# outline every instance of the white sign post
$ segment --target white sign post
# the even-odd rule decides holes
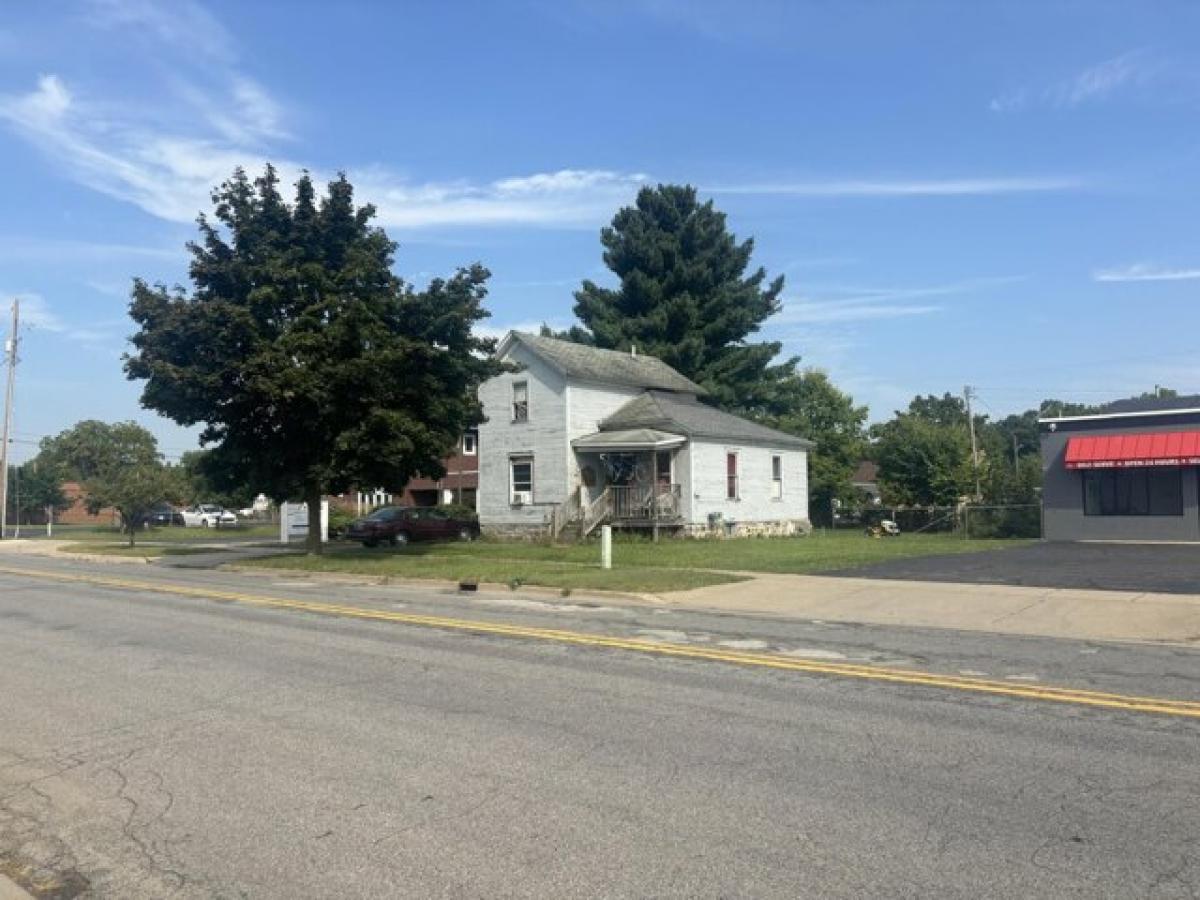
[[[307,538],[309,527],[307,503],[298,503],[284,502],[280,507],[280,542],[286,544],[294,540],[304,542]],[[329,516],[328,501],[322,501],[321,507],[320,526],[321,539],[323,543],[328,542],[328,524]]]
[[[604,569],[612,569],[612,528],[608,524],[601,527],[601,567]]]

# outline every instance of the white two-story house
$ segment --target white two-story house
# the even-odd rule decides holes
[[[789,534],[809,530],[807,456],[811,442],[715,409],[701,400],[704,390],[660,360],[637,353],[605,350],[513,331],[501,341],[496,354],[515,368],[484,383],[479,392],[486,420],[479,428],[478,516],[485,532],[500,535],[588,534],[601,524],[685,534]]]

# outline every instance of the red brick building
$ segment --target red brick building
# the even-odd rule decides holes
[[[71,503],[69,507],[56,513],[55,522],[60,524],[81,525],[114,525],[120,522],[119,516],[113,508],[104,508],[93,514],[89,512],[82,487],[78,482],[69,481],[63,483],[61,487],[64,497]]]
[[[464,434],[455,451],[444,460],[446,471],[445,477],[438,479],[417,478],[410,481],[403,491],[399,504],[414,506],[434,506],[452,503],[464,505],[475,510],[479,476],[478,431],[472,430]]]
[[[330,498],[332,504],[358,515],[384,505],[430,506],[461,504],[475,510],[479,475],[478,461],[479,457],[478,432],[474,428],[463,435],[454,451],[443,460],[447,474],[441,479],[415,478],[400,491],[384,488],[368,491],[356,491]]]

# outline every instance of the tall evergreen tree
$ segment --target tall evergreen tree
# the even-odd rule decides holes
[[[203,424],[202,443],[213,446],[207,472],[226,473],[229,487],[248,484],[276,498],[303,497],[312,523],[318,521],[322,495],[358,485],[403,484],[413,475],[443,476],[442,457],[481,415],[475,389],[500,368],[492,358],[494,341],[477,336],[472,328],[487,314],[482,305],[489,272],[476,264],[419,292],[392,274],[394,243],[372,223],[374,207],[354,205],[353,188],[344,176],[332,182],[320,201],[307,174],[298,181],[293,205],[281,198],[274,168],[252,182],[240,169],[214,194],[215,222],[199,217],[200,241],[190,245],[193,294],[135,281],[130,314],[139,327],[126,366],[128,378],[145,380],[142,403],[184,425]],[[309,552],[320,553],[319,529],[311,528]]]
[[[660,358],[710,391],[712,401],[726,409],[752,415],[780,414],[779,383],[794,372],[795,360],[773,364],[781,349],[780,343],[747,341],[780,308],[783,277],[769,281],[761,266],[747,274],[754,246],[753,238],[740,242],[727,230],[726,217],[709,202],[700,203],[692,186],[661,185],[641,189],[633,206],[621,209],[601,234],[604,262],[620,281],[618,288],[608,290],[587,279],[576,293],[575,313],[586,331],[573,329],[562,336],[604,348],[625,350],[635,345],[641,351]]]

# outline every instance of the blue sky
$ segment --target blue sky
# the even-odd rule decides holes
[[[186,280],[185,243],[211,188],[239,164],[255,169],[272,159],[288,178],[304,166],[322,178],[344,168],[400,247],[396,270],[416,283],[478,259],[493,271],[490,328],[570,324],[573,289],[583,277],[604,280],[597,230],[648,181],[690,181],[728,213],[733,231],[757,239],[756,262],[787,277],[784,310],[765,331],[885,418],[913,395],[977,385],[983,412],[1000,415],[1050,396],[1096,401],[1164,385],[1200,391],[1197,214],[1200,191],[1200,5],[1192,3],[735,2],[731,0],[515,0],[504,3],[207,2],[132,0],[50,1],[0,10],[0,299],[21,296],[28,319],[17,388],[17,457],[79,418],[138,419],[156,432],[170,458],[196,445],[194,436],[139,408],[139,386],[122,378],[128,284],[134,274],[173,283]]]

